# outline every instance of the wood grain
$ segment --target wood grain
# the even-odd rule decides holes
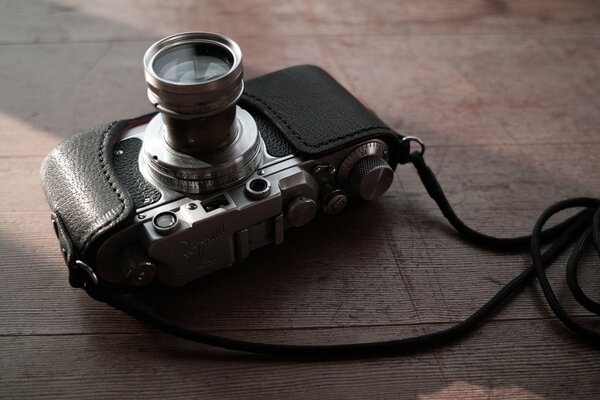
[[[72,398],[209,397],[232,398],[244,397],[309,398],[324,396],[338,398],[448,398],[509,398],[513,399],[562,398],[595,399],[597,395],[597,355],[545,321],[522,321],[518,322],[492,323],[457,345],[419,354],[360,360],[299,361],[293,362],[275,361],[256,356],[241,355],[194,346],[151,332],[139,334],[103,334],[64,336],[24,336],[0,338],[0,345],[8,349],[2,362],[6,373],[3,394],[22,393],[22,386],[28,386],[26,396]],[[311,330],[259,331],[237,332],[238,336],[256,340],[262,339],[286,343],[312,341],[320,343],[337,342],[356,336],[364,340],[385,339],[391,335],[412,334],[431,328],[426,325],[410,329],[393,327],[349,328]],[[559,355],[556,350],[559,346],[562,350]],[[516,334],[521,340],[514,341]]]
[[[39,167],[45,154],[64,138],[94,125],[152,111],[146,97],[141,58],[148,45],[164,35],[185,30],[205,30],[228,34],[243,48],[247,78],[303,62],[321,65],[399,132],[420,136],[427,143],[427,158],[460,216],[475,228],[501,237],[529,233],[539,212],[555,201],[574,196],[599,197],[600,113],[600,5],[597,1],[477,0],[450,3],[439,1],[300,1],[246,0],[237,2],[187,1],[170,2],[47,0],[0,0],[0,293],[0,398],[263,398],[598,399],[599,350],[576,339],[553,317],[537,285],[530,285],[469,336],[453,345],[412,354],[365,360],[287,361],[211,349],[172,339],[68,287],[66,271],[49,220],[49,211],[39,182]],[[422,187],[412,167],[401,166],[390,191],[374,203],[356,205],[335,217],[321,216],[309,226],[287,232],[285,244],[256,253],[242,264],[179,289],[140,294],[157,310],[188,326],[241,339],[290,343],[336,343],[389,339],[438,330],[464,319],[530,262],[528,254],[501,254],[471,247],[454,234]],[[600,322],[576,304],[568,293],[564,277],[565,255],[548,274],[565,308],[584,323],[600,329]],[[581,279],[591,297],[600,298],[596,259],[588,255],[582,262]]]

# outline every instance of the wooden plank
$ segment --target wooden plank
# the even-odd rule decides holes
[[[407,36],[460,34],[465,35],[528,35],[537,36],[582,35],[597,34],[596,19],[600,14],[597,3],[593,0],[578,0],[568,1],[473,0],[456,3],[448,3],[429,0],[416,5],[409,1],[380,1],[377,6],[356,0],[344,2],[315,0],[282,3],[274,0],[258,0],[233,3],[185,0],[174,4],[158,2],[143,5],[133,0],[96,3],[73,0],[37,1],[24,6],[19,0],[4,0],[1,5],[4,11],[0,20],[0,36],[3,44],[51,42],[79,42],[153,39],[179,31],[205,30],[218,31],[238,39],[249,36],[270,37],[293,36],[362,36],[376,34],[401,37]]]
[[[120,335],[21,336],[0,338],[2,377],[0,395],[4,398],[109,398],[174,398],[191,396],[206,398],[308,398],[324,396],[339,398],[417,398],[518,399],[560,398],[597,399],[597,377],[600,372],[596,352],[542,322],[536,321],[492,323],[456,346],[440,348],[436,351],[384,358],[289,362],[204,348],[150,332],[138,335]],[[342,341],[382,339],[440,328],[423,325],[419,327],[380,327],[335,329],[237,332],[236,336],[254,340],[270,340],[289,343],[333,343]]]
[[[598,54],[596,41],[577,40],[577,67],[572,72],[573,61],[564,54],[574,45],[567,41],[557,42],[523,36],[450,36],[413,36],[394,41],[382,36],[351,37],[324,43],[339,74],[338,78],[386,121],[400,132],[421,137],[427,144],[443,146],[485,144],[561,144],[582,142],[598,143],[596,124],[590,122],[598,119],[596,111],[599,105],[597,72]],[[391,54],[381,58],[379,54]]]

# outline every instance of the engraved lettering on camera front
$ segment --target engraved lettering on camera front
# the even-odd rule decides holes
[[[193,265],[203,261],[207,252],[206,251],[206,246],[211,245],[215,242],[223,238],[223,237],[227,232],[223,223],[218,228],[213,231],[208,233],[202,237],[192,240],[182,240],[175,245],[171,251],[171,256],[174,257],[181,255],[185,261],[187,259],[187,264],[191,264]]]

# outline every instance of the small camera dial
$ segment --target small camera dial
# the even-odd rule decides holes
[[[253,199],[261,199],[267,197],[270,191],[271,186],[269,181],[263,178],[256,178],[249,181],[246,185],[246,193]]]

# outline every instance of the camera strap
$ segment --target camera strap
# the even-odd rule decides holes
[[[83,286],[90,296],[174,336],[207,345],[233,350],[282,357],[348,357],[393,355],[417,351],[449,343],[469,333],[497,308],[536,277],[542,287],[544,295],[554,314],[571,330],[593,345],[600,345],[600,333],[579,323],[564,310],[557,298],[546,276],[545,269],[563,253],[571,244],[576,243],[567,264],[567,283],[574,297],[582,306],[595,315],[600,315],[600,304],[587,296],[583,291],[577,279],[577,268],[582,255],[591,242],[600,256],[600,199],[588,198],[574,198],[558,202],[544,211],[535,224],[531,235],[511,238],[498,238],[478,232],[466,225],[454,212],[433,172],[427,165],[423,157],[424,148],[410,153],[410,159],[430,197],[434,200],[447,220],[464,239],[473,244],[491,250],[509,252],[530,250],[533,263],[509,282],[484,304],[463,321],[451,327],[422,335],[386,341],[327,345],[275,344],[254,342],[232,339],[186,328],[168,320],[143,303],[133,298],[126,289],[110,289],[87,278]],[[557,213],[571,209],[581,209],[579,212],[551,228],[543,229],[547,221]],[[543,254],[541,248],[544,243],[551,244]]]

